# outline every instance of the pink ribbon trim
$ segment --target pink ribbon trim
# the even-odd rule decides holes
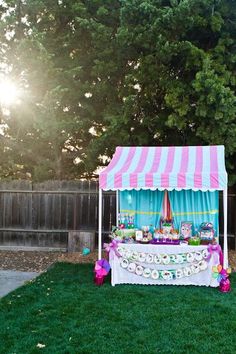
[[[217,244],[215,245],[209,244],[208,247],[209,256],[208,257],[208,261],[212,256],[214,257],[217,253],[219,257],[219,265],[220,263],[223,267],[223,255],[222,251],[221,246]]]
[[[114,259],[114,255],[118,256],[116,257],[121,257],[120,253],[117,250],[119,244],[120,243],[115,240],[112,240],[112,242],[108,244],[106,243],[104,243],[104,245],[106,252],[108,252],[110,256],[110,259]]]

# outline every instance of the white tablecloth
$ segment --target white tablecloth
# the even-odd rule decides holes
[[[146,278],[130,272],[126,269],[122,268],[120,264],[122,258],[113,253],[110,253],[109,260],[111,267],[111,280],[112,286],[119,284],[133,284],[156,285],[187,285],[208,286],[215,287],[219,286],[218,281],[212,277],[212,265],[219,265],[219,255],[215,252],[209,260],[207,269],[196,274],[178,279],[165,280],[161,279],[154,280],[150,277]],[[145,245],[139,244],[119,244],[127,250],[155,254],[176,254],[194,252],[203,251],[201,250],[207,249],[207,246],[171,245],[153,245],[149,244]],[[145,267],[149,267],[151,269],[161,270],[170,269],[175,269],[190,265],[188,263],[182,264],[174,264],[162,265],[142,263],[135,261],[136,264],[140,264]]]

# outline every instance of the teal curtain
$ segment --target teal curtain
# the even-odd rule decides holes
[[[219,195],[218,191],[211,192],[209,191],[204,192],[200,191],[184,190],[178,191],[174,190],[168,192],[169,196],[170,204],[174,221],[174,227],[179,229],[181,221],[193,221],[193,231],[199,228],[199,225],[203,222],[212,222],[216,231],[216,235],[219,236]]]
[[[152,225],[154,227],[159,227],[160,220],[162,211],[164,192],[157,190],[154,191],[150,190],[125,190],[119,192],[120,208],[120,213],[134,215],[134,221],[135,227],[140,228],[143,226],[148,226]]]

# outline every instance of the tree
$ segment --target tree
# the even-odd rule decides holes
[[[73,178],[81,176],[91,176],[98,163],[97,155],[94,160],[88,158],[92,150],[93,140],[103,133],[103,117],[107,102],[107,96],[116,98],[114,80],[103,80],[114,72],[115,65],[109,72],[107,60],[115,50],[114,45],[111,39],[119,19],[115,1],[106,1],[106,7],[102,6],[103,1],[91,1],[87,3],[75,1],[20,1],[16,3],[11,1],[5,2],[5,14],[2,26],[2,51],[6,62],[11,70],[11,77],[21,83],[23,92],[20,105],[10,108],[10,115],[3,120],[2,124],[7,124],[5,135],[9,138],[8,143],[16,167],[21,176],[25,173],[30,173],[34,179],[39,180],[51,178]],[[17,176],[15,170],[13,176]]]
[[[132,132],[132,143],[137,144],[166,145],[222,144],[226,145],[227,164],[231,172],[231,180],[235,180],[235,160],[236,142],[235,138],[236,128],[235,112],[236,108],[235,92],[236,16],[236,3],[231,1],[211,1],[207,0],[181,1],[145,1],[133,0],[122,2],[121,17],[121,26],[118,33],[118,37],[123,47],[126,46],[127,61],[130,65],[130,71],[125,77],[124,93],[125,97],[123,123],[127,121]]]
[[[4,16],[1,28],[2,57],[12,69],[11,75],[20,80],[26,94],[20,106],[10,110],[10,117],[2,119],[7,125],[5,137],[8,141],[9,148],[7,152],[12,162],[8,172],[21,169],[21,173],[29,172],[34,179],[57,178],[75,178],[81,176],[92,176],[96,167],[107,161],[117,145],[168,145],[225,144],[228,168],[233,183],[236,179],[236,142],[235,138],[236,128],[235,110],[236,6],[233,0],[159,0],[120,0],[92,0],[88,1],[62,0],[18,0],[18,2],[6,1],[3,7]]]

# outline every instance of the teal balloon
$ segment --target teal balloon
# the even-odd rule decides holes
[[[90,253],[90,249],[85,247],[84,246],[82,253],[84,255],[88,255]]]

